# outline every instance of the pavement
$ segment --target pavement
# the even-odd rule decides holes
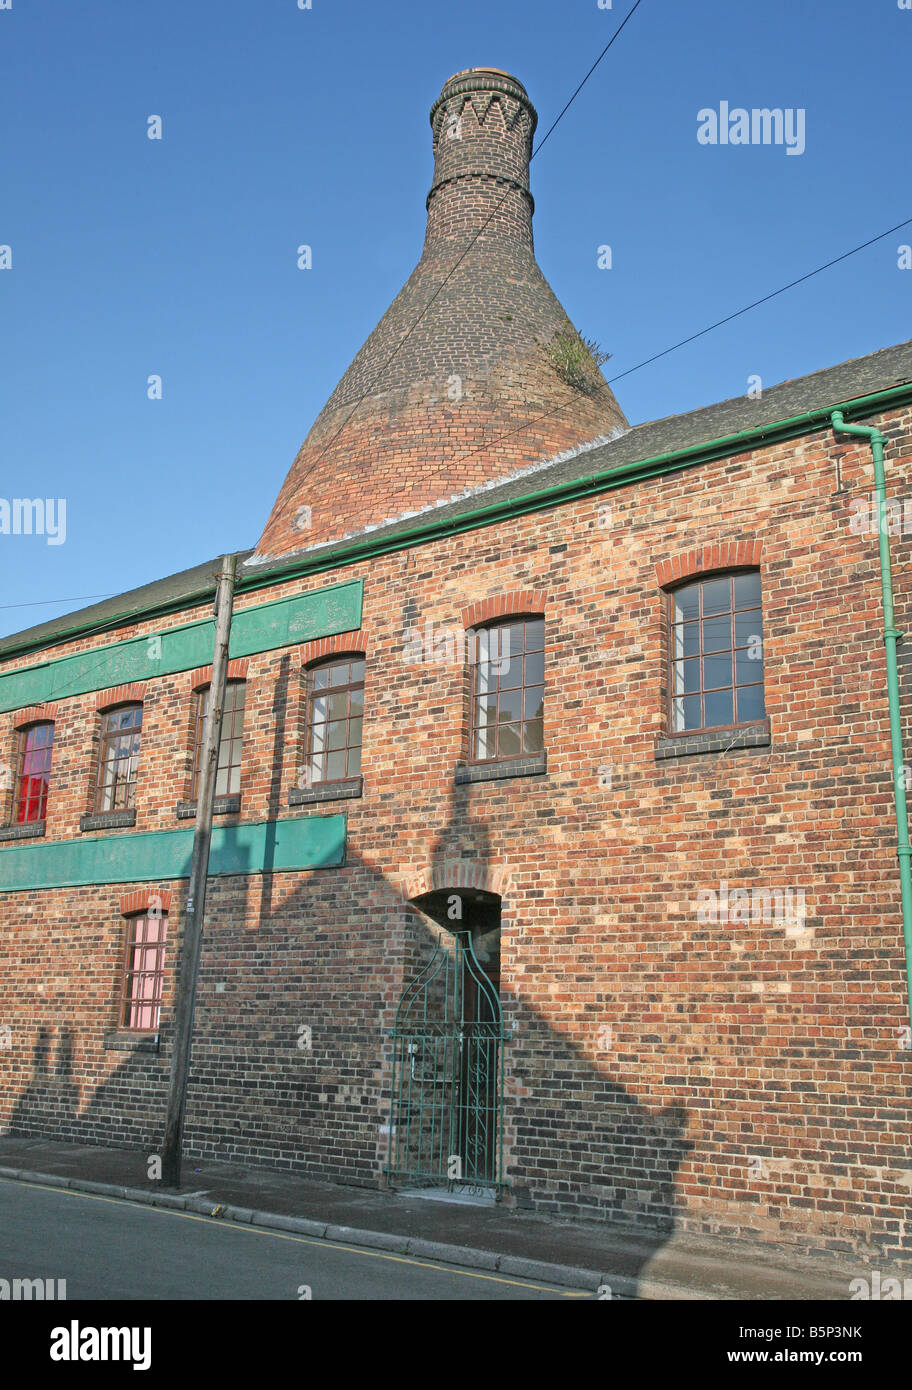
[[[851,1281],[867,1271],[858,1258],[803,1254],[785,1247],[722,1237],[697,1236],[675,1229],[662,1235],[602,1223],[557,1221],[491,1204],[444,1200],[314,1180],[297,1173],[185,1158],[179,1192],[147,1179],[147,1155],[134,1150],[75,1145],[31,1137],[0,1137],[0,1177],[122,1198],[323,1239],[597,1292],[601,1298],[664,1300],[847,1300]],[[881,1274],[900,1272],[881,1263]]]

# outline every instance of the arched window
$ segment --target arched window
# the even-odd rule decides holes
[[[54,732],[54,722],[35,723],[19,732],[17,776],[14,804],[15,823],[20,824],[45,821],[47,812],[48,790],[52,759]]]
[[[760,571],[744,571],[721,575],[716,574],[687,583],[669,593],[670,666],[669,677],[669,730],[674,733],[730,727],[765,719],[763,644]]]
[[[311,783],[340,781],[360,775],[364,697],[365,659],[359,655],[343,656],[308,670],[308,718],[306,766]]]
[[[470,649],[472,657],[471,707],[471,761],[476,762],[504,761],[542,752],[544,748],[543,719],[544,675],[544,620],[539,617],[528,617],[475,629]]]
[[[246,684],[245,680],[233,680],[226,683],[216,779],[215,796],[240,793],[244,712],[245,708]],[[202,756],[206,737],[211,685],[198,690],[196,697],[195,744],[192,798],[197,799]]]
[[[166,913],[154,904],[144,913],[127,917],[125,957],[119,1026],[129,1030],[142,1031],[158,1030],[164,978],[164,956],[168,917]]]
[[[139,703],[121,705],[107,711],[102,716],[101,740],[97,790],[96,811],[101,812],[130,810],[134,808],[137,769],[140,746],[143,706]]]

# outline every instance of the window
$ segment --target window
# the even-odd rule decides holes
[[[544,636],[544,619],[532,618],[476,630],[471,693],[471,756],[473,761],[498,761],[543,752]]]
[[[309,674],[309,703],[307,765],[310,779],[313,783],[342,780],[360,775],[364,694],[365,660],[356,656],[344,658],[311,670]]]
[[[126,1029],[140,1031],[154,1031],[158,1029],[164,976],[164,954],[168,915],[158,910],[128,919],[122,1004],[119,1024]]]
[[[245,681],[231,681],[226,684],[216,778],[215,795],[220,796],[239,793],[246,686]],[[197,799],[203,749],[205,743],[211,687],[207,687],[197,693],[195,750],[192,798]]]
[[[143,709],[141,704],[120,706],[103,714],[97,802],[97,811],[101,812],[133,809],[135,805],[135,792]]]
[[[46,817],[49,781],[53,749],[54,723],[48,722],[33,725],[21,731],[19,741],[18,769],[14,805],[15,823],[19,824],[44,821]]]
[[[668,597],[671,636],[670,705],[670,730],[674,733],[739,725],[765,719],[760,572],[744,572],[698,580],[671,592]]]

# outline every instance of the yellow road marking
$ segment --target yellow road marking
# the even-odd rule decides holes
[[[118,1205],[126,1205],[137,1209],[197,1221],[224,1229],[230,1229],[326,1248],[432,1269],[442,1273],[449,1273],[532,1289],[538,1288],[569,1298],[589,1298],[589,1293],[567,1290],[547,1285],[465,1270],[457,1266],[438,1264],[409,1257],[349,1245],[332,1240],[305,1237],[231,1220],[215,1219],[202,1215],[100,1194],[7,1178],[0,1178],[0,1183],[19,1186]]]

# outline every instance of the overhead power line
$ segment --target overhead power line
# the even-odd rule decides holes
[[[607,380],[611,384],[626,377],[741,316],[779,296],[912,224],[910,217],[784,285],[655,354]],[[516,429],[497,436],[495,440],[456,456],[458,460],[488,450],[495,443],[527,430],[529,426],[560,414],[576,403],[571,401],[553,411],[544,412]],[[115,594],[99,594],[50,600],[32,601],[21,604],[2,604],[0,609],[6,609],[74,602],[111,597]],[[106,624],[98,630],[104,630]]]
[[[40,606],[85,601],[93,599],[101,599],[116,596],[109,593],[84,596],[73,596],[52,600],[28,601],[24,603],[12,604],[4,604],[0,605],[0,609],[7,609],[20,608],[28,606]]]
[[[350,411],[298,482],[295,495],[299,494],[300,486],[319,464],[367,397],[372,394],[394,359],[421,322],[506,200],[510,193],[509,188],[496,204],[475,233],[465,248],[375,376],[355,402]],[[635,0],[627,14],[534,150],[530,156],[530,164],[542,148],[608,52],[643,0]]]
[[[912,223],[912,216],[889,229],[742,308],[646,359],[630,369],[608,379],[610,384],[623,378],[686,345],[780,295],[891,235]]]
[[[703,329],[654,354],[627,370],[608,379],[611,384],[635,372],[777,297],[912,224],[910,217],[777,289],[709,325]],[[516,434],[525,432],[529,426],[561,414],[576,404],[572,401],[552,411],[545,412],[511,431],[507,431],[482,445],[456,456],[456,461],[471,457]],[[0,605],[0,610],[59,603],[68,603],[116,596],[111,593],[14,604]],[[92,629],[89,635],[101,633],[122,622],[119,616],[111,622],[105,622]]]
[[[901,229],[912,224],[911,217],[781,287],[663,350],[650,356],[634,366],[608,379],[608,384],[612,384],[724,325],[834,266]],[[576,402],[572,400],[564,405],[539,415],[512,430],[507,431],[482,445],[456,456],[455,462],[484,452],[514,435],[524,433],[533,425],[560,415],[575,406]]]
[[[642,0],[635,0],[635,2],[609,41],[549,128],[537,145],[530,156],[530,164],[540,151],[590,78],[604,58],[640,4]]]

